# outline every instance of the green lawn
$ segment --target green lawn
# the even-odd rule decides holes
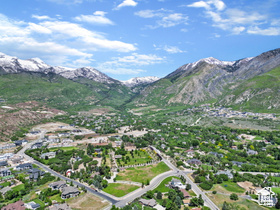
[[[276,193],[279,193],[280,195],[280,188],[272,188],[272,191]]]
[[[154,192],[158,191],[163,193],[165,192],[169,192],[167,191],[172,190],[164,185],[168,184],[172,179],[173,178],[180,179],[180,178],[173,176],[169,177],[168,177],[162,181],[158,187],[153,190]]]
[[[62,202],[63,200],[60,195],[61,194],[57,194],[57,195],[52,196],[51,195],[50,200],[54,201],[54,200],[58,202]]]
[[[280,177],[271,177],[272,181],[275,182],[276,182],[280,181]]]
[[[118,165],[124,165],[124,166],[129,165],[142,164],[147,163],[147,162],[152,160],[152,159],[146,151],[137,150],[138,154],[137,155],[136,151],[133,152],[134,156],[134,158],[133,159],[130,153],[127,153],[124,157],[124,158],[126,161],[127,162],[123,161],[122,160],[121,158],[120,160],[120,164],[118,162]]]
[[[117,183],[112,183],[108,184],[108,187],[104,188],[103,191],[108,193],[117,197],[121,197],[139,188],[139,186],[125,184]]]
[[[79,149],[76,147],[56,147],[48,149],[51,151],[55,151],[59,149],[63,150],[64,151],[69,151]]]
[[[21,185],[18,185],[14,187],[11,188],[15,191],[19,191],[23,189],[24,189],[24,184],[19,184]]]
[[[45,207],[45,203],[38,198],[35,199],[31,201],[33,201],[38,204],[42,207]]]
[[[8,181],[0,184],[1,185],[4,187],[10,186],[11,183]]]
[[[150,180],[156,176],[160,174],[170,170],[168,166],[163,162],[160,162],[159,164],[139,167],[130,168],[123,171],[117,174],[116,180],[120,180],[133,181],[142,183],[142,182],[146,183],[147,180]]]
[[[237,185],[236,183],[228,181],[225,181],[221,184],[220,184],[222,187],[228,191],[236,193],[244,193],[245,191],[246,190],[242,188]]]

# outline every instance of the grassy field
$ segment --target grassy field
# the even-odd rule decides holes
[[[66,201],[69,206],[73,209],[84,210],[98,210],[102,209],[107,206],[108,206],[109,203],[104,201],[98,197],[95,196],[89,193],[86,193],[74,198],[72,198]]]
[[[50,197],[51,202],[52,201],[62,202],[63,200],[59,194],[56,195]]]
[[[147,180],[150,180],[156,176],[160,174],[170,170],[168,166],[165,163],[161,162],[159,164],[153,165],[138,167],[126,169],[126,170],[117,174],[116,180],[120,180],[133,181],[142,183],[142,182],[146,183]]]
[[[152,159],[146,151],[143,151],[139,150],[138,149],[137,154],[135,150],[133,153],[134,158],[133,159],[130,153],[126,153],[128,154],[124,156],[124,159],[126,159],[126,161],[122,161],[120,158],[120,165],[129,165],[142,164],[147,163],[147,162],[152,160]]]
[[[225,189],[230,192],[239,193],[244,193],[245,191],[246,190],[242,188],[237,185],[236,183],[230,182],[226,181],[228,182],[224,182],[221,184],[219,185],[221,186]]]
[[[24,184],[19,184],[21,185],[18,185],[14,187],[11,188],[15,191],[19,191],[23,189],[24,189]]]
[[[262,210],[267,209],[263,207],[258,205],[257,203],[244,199],[239,197],[239,200],[236,201],[230,200],[229,196],[220,194],[210,194],[210,193],[206,195],[220,208],[218,209],[222,209],[222,207],[225,200],[228,203],[235,203],[241,207],[242,207],[249,210]]]
[[[9,182],[4,182],[0,184],[1,185],[4,187],[10,186],[11,183]]]
[[[272,191],[276,193],[280,193],[280,188],[272,188]]]
[[[63,150],[64,151],[69,151],[79,149],[76,147],[56,147],[48,149],[51,151],[55,151],[59,149]]]
[[[169,183],[172,179],[173,178],[179,179],[178,177],[172,176],[170,177],[169,177],[163,180],[158,187],[153,190],[154,192],[158,191],[164,193],[164,192],[168,192],[170,189],[171,191],[171,189],[165,186],[165,185]]]
[[[42,207],[45,207],[45,205],[43,201],[42,202],[39,198],[35,198],[37,199],[31,200],[38,204]]]
[[[139,186],[125,184],[117,183],[112,183],[108,184],[108,187],[104,188],[103,191],[108,193],[117,197],[121,197],[139,188]]]

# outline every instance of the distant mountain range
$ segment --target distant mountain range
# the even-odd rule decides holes
[[[221,61],[212,57],[203,59],[196,62],[184,65],[162,79],[156,77],[134,78],[127,81],[119,81],[112,78],[91,67],[86,67],[75,69],[60,67],[54,67],[46,64],[38,58],[26,60],[23,60],[0,53],[0,97],[10,102],[14,103],[29,100],[41,101],[47,103],[56,108],[76,110],[81,110],[88,106],[104,105],[115,106],[120,106],[128,103],[135,106],[140,103],[142,104],[162,106],[183,105],[195,105],[207,103],[212,103],[229,106],[239,109],[264,112],[268,111],[275,112],[280,112],[280,49],[276,49],[264,53],[256,57],[241,59],[237,61]]]

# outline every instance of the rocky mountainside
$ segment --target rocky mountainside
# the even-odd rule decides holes
[[[280,49],[276,49],[264,53],[258,56],[251,58],[247,58],[232,62],[224,61],[220,61],[214,58],[210,58],[202,59],[194,63],[190,63],[185,65],[163,78],[148,86],[142,90],[140,95],[135,100],[133,104],[142,103],[162,105],[167,104],[171,105],[182,104],[187,104],[191,105],[203,103],[214,102],[219,104],[234,105],[243,105],[255,97],[265,92],[266,94],[271,93],[270,98],[271,96],[270,104],[264,103],[263,109],[274,107],[274,109],[280,109],[280,104],[276,100],[278,96],[275,97],[274,94],[280,91],[280,84],[275,77],[272,84],[268,81],[268,87],[262,87],[258,83],[258,88],[252,85],[252,89],[248,88],[244,89],[244,83],[245,83],[257,77],[266,76],[272,70],[274,70],[274,77],[280,71],[275,69],[280,66]],[[244,92],[240,90],[243,86]]]
[[[160,79],[159,77],[152,76],[149,76],[145,77],[138,77],[132,78],[126,81],[122,81],[122,83],[128,87],[133,88],[140,85],[146,85],[154,82]]]
[[[110,77],[91,67],[86,67],[75,69],[68,68],[64,67],[60,67],[52,66],[48,65],[38,58],[34,58],[26,60],[22,60],[15,57],[9,56],[2,53],[0,53],[0,66],[2,69],[2,73],[12,73],[31,72],[35,72],[47,74],[48,73],[54,73],[68,79],[74,79],[80,77],[86,78],[97,82],[105,83],[109,84],[116,83],[120,84],[120,82],[116,80],[115,80]]]

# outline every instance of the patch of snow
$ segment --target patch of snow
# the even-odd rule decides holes
[[[141,84],[147,84],[152,83],[160,79],[159,77],[152,76],[149,76],[145,77],[138,77],[132,78],[126,81],[121,81],[123,84],[129,87],[133,87]]]

